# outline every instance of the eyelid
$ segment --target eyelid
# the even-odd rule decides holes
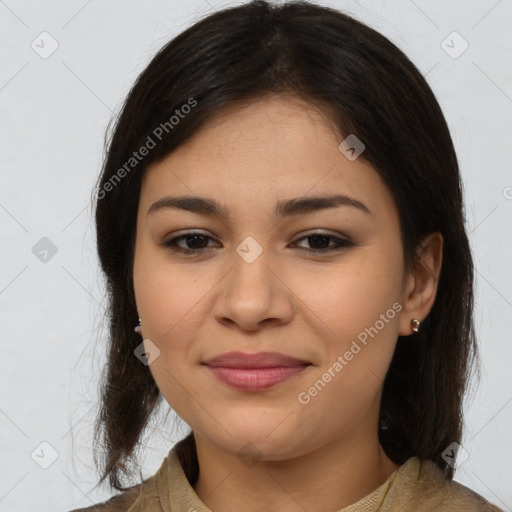
[[[311,236],[319,235],[320,236],[327,236],[340,239],[341,240],[345,240],[349,241],[350,240],[348,236],[341,233],[323,229],[321,228],[313,228],[313,229],[305,231],[297,235],[296,241]]]

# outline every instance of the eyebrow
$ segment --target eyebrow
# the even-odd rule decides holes
[[[279,202],[276,207],[274,212],[276,216],[281,217],[310,213],[324,209],[346,206],[353,207],[363,212],[368,215],[372,215],[371,211],[365,204],[358,200],[345,195],[324,195],[315,197],[305,197],[295,198]],[[148,210],[147,215],[169,208],[186,210],[195,213],[211,216],[216,216],[225,220],[229,219],[229,215],[228,210],[215,201],[209,198],[194,196],[167,196],[160,199],[151,205]]]

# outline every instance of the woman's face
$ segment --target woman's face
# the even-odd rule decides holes
[[[134,275],[135,294],[146,348],[156,356],[149,368],[164,398],[200,437],[222,449],[237,454],[249,441],[267,460],[299,456],[338,439],[364,440],[365,436],[375,436],[382,386],[399,334],[410,335],[409,317],[400,312],[409,281],[404,271],[398,214],[392,196],[377,173],[361,158],[349,159],[338,147],[342,141],[315,110],[295,97],[269,96],[238,109],[226,110],[207,123],[193,138],[162,161],[149,167],[143,179],[138,215]],[[234,351],[246,354],[277,353],[292,359],[224,360],[216,367],[205,364],[213,358]],[[165,206],[150,208],[165,198],[175,198]],[[182,197],[198,197],[201,201],[179,202]]]

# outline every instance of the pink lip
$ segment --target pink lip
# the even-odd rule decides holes
[[[237,352],[229,352],[204,362],[216,378],[231,386],[248,391],[256,391],[268,388],[295,376],[308,367],[310,363],[277,353],[263,352],[252,354]]]

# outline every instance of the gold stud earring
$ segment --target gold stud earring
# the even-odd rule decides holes
[[[411,322],[412,329],[414,332],[418,332],[421,322],[417,319],[412,319]]]
[[[139,334],[142,334],[141,321],[140,317],[134,329],[135,332]]]

